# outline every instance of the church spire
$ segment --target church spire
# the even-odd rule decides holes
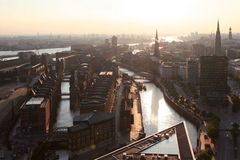
[[[155,41],[157,40],[158,42],[158,32],[156,28],[156,32]]]
[[[158,36],[158,32],[156,28],[155,44],[154,49],[154,54],[155,56],[159,56],[159,47]]]
[[[232,28],[230,26],[229,31],[229,40],[230,40],[234,39],[232,37]]]
[[[217,28],[215,42],[215,55],[221,55],[221,37],[219,24],[219,20],[218,19]]]

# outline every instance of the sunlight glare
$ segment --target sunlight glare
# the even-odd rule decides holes
[[[124,0],[124,10],[122,10],[122,14],[127,18],[131,18],[131,20],[135,21],[139,21],[148,22],[150,23],[159,21],[167,23],[173,23],[177,22],[188,19],[186,18],[192,14],[188,14],[192,11],[192,4],[193,6],[192,0],[181,0],[183,1],[175,0],[147,0],[149,1],[143,0],[145,1],[132,0],[130,1]]]

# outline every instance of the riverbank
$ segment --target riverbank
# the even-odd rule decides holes
[[[199,129],[203,123],[203,120],[198,116],[186,109],[182,106],[179,105],[181,104],[177,104],[174,100],[174,99],[169,96],[167,91],[166,90],[165,86],[163,86],[163,85],[160,81],[155,79],[154,82],[155,85],[159,88],[160,88],[163,93],[165,101],[178,113],[182,116],[184,117],[193,124],[198,128],[196,129]]]
[[[189,121],[197,127],[195,128],[199,129],[201,126],[203,122],[200,118],[195,116],[194,113],[192,113],[180,106],[176,103],[175,104],[174,99],[170,98],[170,97],[166,91],[166,90],[162,83],[159,81],[160,77],[154,77],[153,80],[153,82],[162,92],[165,100],[169,105],[170,106],[178,113],[182,116],[186,118]],[[121,66],[125,67],[135,72],[140,72],[139,70],[135,69],[132,67],[126,64],[122,64],[121,62]]]
[[[143,121],[141,105],[141,99],[138,88],[137,84],[133,79],[132,87],[131,85],[129,97],[131,99],[133,99],[133,104],[131,109],[131,113],[133,116],[133,124],[131,125],[130,138],[130,142],[132,142],[145,137],[144,129],[143,125]]]

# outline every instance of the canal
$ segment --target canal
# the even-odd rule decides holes
[[[176,124],[182,121],[185,121],[187,126],[188,131],[191,143],[193,148],[196,149],[197,143],[197,130],[195,126],[183,117],[181,116],[174,110],[168,105],[164,99],[162,91],[158,88],[152,83],[145,83],[144,85],[145,85],[147,90],[145,91],[141,91],[140,94],[141,98],[142,112],[144,128],[146,135],[150,135],[167,128]],[[122,72],[127,73],[131,76],[136,76],[136,74],[124,68],[123,68],[118,69]]]
[[[191,143],[194,149],[196,148],[197,144],[197,131],[196,127],[176,112],[165,102],[162,91],[158,88],[152,83],[145,83],[146,89],[148,90],[140,92],[142,106],[142,110],[144,129],[146,135],[149,135],[165,129],[182,121],[186,122],[189,135]],[[62,127],[71,126],[73,122],[72,123],[73,116],[79,114],[79,112],[77,111],[72,111],[70,108],[70,104],[69,100],[61,100],[60,104],[59,105],[56,123],[55,123],[54,127]],[[63,94],[64,93],[69,93],[69,82],[62,82],[61,89]],[[127,73],[131,76],[137,75],[135,73],[123,68],[119,68],[120,72]]]

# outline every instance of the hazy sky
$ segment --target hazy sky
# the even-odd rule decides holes
[[[12,35],[17,34],[74,34],[97,33],[105,33],[109,34],[118,33],[130,33],[145,34],[154,33],[155,29],[158,28],[160,34],[180,34],[198,31],[200,33],[206,33],[215,32],[216,28],[217,19],[221,20],[220,21],[221,32],[228,32],[228,28],[232,26],[234,32],[240,32],[240,0],[0,0],[0,18],[1,22],[0,27],[0,34],[8,34]]]

